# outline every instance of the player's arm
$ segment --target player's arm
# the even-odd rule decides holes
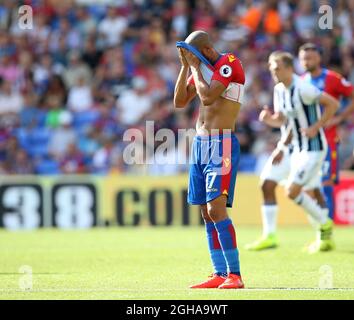
[[[352,92],[349,99],[351,99],[350,100],[347,107],[338,115],[340,118],[340,122],[341,122],[345,120],[349,117],[351,117],[354,113],[354,90],[352,90]]]
[[[214,101],[219,98],[226,88],[224,84],[216,80],[212,80],[210,85],[205,81],[199,67],[201,61],[197,57],[190,52],[183,49],[184,58],[185,57],[191,69],[192,74],[194,81],[197,93],[203,105],[206,106],[213,104]]]
[[[206,106],[213,104],[221,95],[225,90],[227,88],[221,82],[214,80],[212,80],[210,86],[208,84],[204,79],[200,70],[199,67],[197,67],[191,66],[191,69],[194,80],[195,80],[196,90],[201,100],[203,105]]]
[[[291,143],[293,135],[292,134],[292,129],[290,124],[288,124],[285,132],[281,137],[277,145],[277,148],[273,151],[272,156],[272,164],[275,165],[281,162],[282,158],[283,159],[285,148]]]
[[[191,83],[187,83],[188,73],[189,69],[189,65],[186,60],[182,53],[181,49],[178,49],[179,53],[179,57],[181,62],[181,67],[176,83],[174,93],[174,106],[177,108],[183,108],[196,96],[196,92],[195,85]]]
[[[265,124],[274,128],[279,128],[286,123],[286,119],[285,115],[281,112],[275,112],[272,114],[269,107],[268,106],[264,106],[262,111],[260,112],[259,117],[259,121],[265,123]]]
[[[284,135],[282,135],[282,136],[279,142],[277,147],[282,150],[284,145],[286,147],[291,143],[293,135],[292,134],[292,128],[290,124],[288,124],[285,131]]]
[[[305,129],[304,127],[302,130],[303,134],[310,138],[311,138],[315,137],[320,129],[320,128],[324,127],[325,123],[332,117],[333,117],[339,107],[339,102],[331,96],[328,94],[324,92],[323,92],[319,94],[319,103],[322,105],[323,109],[322,115],[320,119],[315,123],[311,126]]]
[[[354,113],[354,89],[352,84],[344,79],[345,78],[337,78],[336,89],[337,87],[338,92],[341,96],[348,97],[349,101],[348,105],[344,108],[344,110],[335,115],[335,116],[326,123],[326,127],[329,127],[337,125],[344,121],[349,117],[351,117]]]

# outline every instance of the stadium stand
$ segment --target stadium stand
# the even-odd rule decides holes
[[[269,152],[272,136],[278,134],[258,123],[258,113],[264,104],[272,104],[272,81],[267,68],[267,58],[270,52],[277,49],[284,49],[296,54],[298,47],[304,42],[313,41],[322,47],[324,60],[327,66],[340,72],[350,81],[354,83],[354,45],[353,41],[354,23],[354,1],[317,1],[299,0],[268,1],[264,4],[247,0],[174,1],[164,0],[114,1],[114,6],[104,7],[94,1],[60,1],[28,0],[23,1],[3,0],[0,7],[0,173],[14,174],[21,173],[49,174],[68,173],[90,173],[105,174],[111,170],[119,151],[124,145],[121,134],[128,128],[142,128],[146,120],[155,120],[155,129],[170,128],[175,131],[181,127],[190,128],[194,126],[198,102],[194,101],[190,107],[178,114],[174,112],[172,99],[175,80],[178,73],[179,65],[175,42],[184,38],[191,30],[202,29],[209,32],[220,51],[231,51],[241,58],[246,72],[246,96],[237,130],[242,150],[240,171],[254,172],[265,152]],[[354,116],[342,125],[341,136],[347,142],[340,148],[341,169],[354,169],[354,158],[347,145],[354,145]],[[315,8],[327,3],[333,7],[335,20],[333,30],[322,30],[317,27],[318,13]],[[33,30],[22,30],[17,24],[18,6],[24,3],[33,7]],[[121,166],[121,170],[129,170],[128,166]],[[297,62],[297,72],[302,72]]]

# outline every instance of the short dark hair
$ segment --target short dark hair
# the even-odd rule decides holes
[[[288,52],[284,51],[273,51],[269,57],[269,60],[273,60],[271,59],[277,60],[281,60],[286,67],[292,67],[293,69],[294,63],[294,58],[292,54]]]
[[[302,51],[315,51],[319,53],[321,56],[322,52],[322,49],[320,47],[313,43],[306,43],[302,45],[299,48],[299,52]]]

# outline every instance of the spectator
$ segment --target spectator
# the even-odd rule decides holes
[[[272,95],[273,83],[268,70],[267,59],[272,50],[286,50],[296,55],[297,48],[306,41],[313,41],[323,47],[323,61],[325,65],[343,74],[349,81],[354,82],[353,54],[353,22],[354,10],[353,1],[314,1],[274,0],[266,1],[246,0],[242,1],[202,0],[191,1],[183,0],[170,1],[160,0],[120,1],[109,7],[100,5],[53,6],[55,1],[24,1],[34,9],[34,28],[30,30],[20,30],[17,23],[18,7],[23,1],[5,0],[0,3],[0,76],[5,82],[0,81],[0,172],[7,173],[16,171],[13,167],[17,153],[21,164],[25,160],[33,167],[39,167],[42,149],[26,144],[26,132],[39,133],[38,140],[49,138],[51,150],[61,149],[55,154],[64,172],[87,172],[91,173],[126,172],[137,174],[146,174],[148,169],[144,164],[126,165],[122,154],[122,133],[129,128],[137,128],[145,133],[145,120],[154,120],[156,129],[170,128],[175,132],[180,128],[193,128],[199,108],[199,99],[194,99],[188,108],[175,113],[171,104],[176,79],[180,66],[175,42],[182,39],[195,28],[207,30],[216,46],[220,52],[234,52],[241,60],[245,68],[246,76],[244,99],[236,129],[240,141],[244,168],[251,169],[247,162],[259,158],[256,168],[261,165],[262,155],[266,155],[271,145],[264,139],[279,135],[259,123],[258,114],[263,104],[272,105]],[[344,161],[343,168],[351,168],[353,159],[346,147],[351,143],[354,130],[354,118],[349,118],[340,130],[343,141],[341,148],[340,161]],[[334,16],[333,30],[322,30],[317,28],[318,6],[329,3],[332,7]],[[144,140],[136,158],[144,159],[146,149],[155,148]],[[71,119],[67,125],[63,125],[62,114],[66,115],[69,109]],[[17,172],[30,172],[31,168],[22,167]],[[168,168],[158,167],[159,173],[166,173]],[[22,146],[26,148],[27,155],[20,152]],[[76,143],[79,151],[74,149],[71,143]],[[20,143],[14,142],[17,135]],[[296,71],[301,72],[296,63]]]
[[[13,60],[10,55],[4,54],[6,55],[1,56],[0,54],[0,75],[4,80],[9,82],[13,85],[14,85],[18,82],[21,75],[20,69],[18,65]]]
[[[147,93],[147,83],[145,79],[141,77],[135,77],[132,82],[133,89],[125,92],[118,98],[117,103],[118,113],[118,117],[121,123],[125,125],[131,125],[138,124],[150,110],[152,106],[152,101],[151,97]]]
[[[17,122],[19,112],[23,109],[23,99],[22,95],[18,92],[12,89],[11,82],[6,80],[4,81],[0,80],[0,123],[6,123],[10,126]]]
[[[123,34],[128,25],[128,19],[124,16],[111,5],[107,10],[107,14],[105,18],[99,23],[98,28],[99,33],[104,39],[104,47],[111,47],[120,44]]]
[[[32,174],[34,173],[34,169],[33,164],[32,164],[26,151],[20,149],[16,152],[14,162],[11,163],[11,173],[16,174],[21,174],[23,175],[28,174]]]
[[[19,115],[20,121],[20,126],[24,128],[40,127],[43,126],[45,119],[46,115],[45,111],[40,109],[38,106],[38,98],[34,93],[30,93],[24,96],[24,103],[23,108],[20,113]]]
[[[109,172],[112,162],[112,155],[114,148],[113,140],[109,138],[104,138],[103,144],[101,148],[96,151],[93,157],[93,163],[92,161],[93,171],[96,173],[105,174]]]
[[[47,113],[45,123],[47,127],[52,128],[56,128],[60,126],[60,117],[61,115],[64,111],[63,106],[60,102],[60,99],[56,96],[54,96],[50,99],[49,97],[45,102],[47,107],[49,111]]]
[[[296,31],[301,37],[305,39],[309,39],[313,37],[314,35],[314,26],[316,26],[316,16],[313,14],[312,9],[312,3],[306,0],[300,0],[298,7],[298,11],[296,13],[294,18]]]
[[[81,135],[79,138],[78,147],[79,149],[86,157],[91,158],[96,151],[100,148],[99,139],[100,141],[100,132],[98,128],[92,127],[87,133],[86,135]]]
[[[83,62],[87,64],[91,69],[95,69],[97,66],[100,60],[103,52],[96,47],[95,39],[94,37],[90,37],[86,39],[84,47],[84,51],[82,57]]]
[[[94,128],[99,131],[102,135],[106,137],[113,138],[117,136],[121,136],[124,132],[124,128],[117,119],[117,113],[114,107],[114,100],[112,102],[107,99],[100,102],[96,107],[99,114],[98,118],[96,120],[93,125]]]
[[[187,35],[188,29],[188,6],[186,1],[184,0],[178,0],[173,2],[172,14],[171,27],[178,37],[182,39]]]
[[[76,16],[77,20],[78,20],[76,25],[79,32],[82,38],[86,41],[90,35],[94,34],[96,30],[96,27],[97,23],[94,17],[92,17],[89,13],[88,8],[87,8],[83,6],[78,6],[76,10]]]
[[[64,156],[60,164],[61,171],[65,174],[81,174],[86,172],[86,171],[83,154],[82,154],[75,144],[69,144],[68,147],[67,151]]]
[[[69,146],[76,143],[76,135],[71,125],[72,123],[72,117],[71,113],[67,111],[64,111],[59,114],[58,118],[59,122],[59,126],[54,130],[53,134],[50,139],[49,144],[49,153],[55,160],[62,161],[65,157],[65,156],[69,149]]]
[[[259,3],[256,5],[251,7],[245,14],[242,18],[242,22],[245,26],[249,28],[251,32],[256,33],[259,29],[268,34],[279,34],[281,31],[281,19],[277,10],[277,1],[271,0],[270,1]]]
[[[49,101],[53,99],[57,100],[59,105],[63,105],[66,104],[67,96],[67,90],[63,80],[61,76],[57,75],[53,75],[49,80],[48,86],[43,94],[43,100]]]
[[[92,75],[90,69],[82,60],[78,51],[71,51],[68,55],[68,60],[69,62],[63,74],[65,85],[69,88],[73,86],[78,82],[79,78],[83,78],[85,82],[85,83],[90,84],[92,79]]]
[[[79,77],[76,85],[70,88],[68,96],[68,100],[67,105],[70,110],[74,112],[82,112],[86,111],[92,107],[93,105],[93,99],[91,89],[91,87],[85,83],[85,78],[83,77]]]

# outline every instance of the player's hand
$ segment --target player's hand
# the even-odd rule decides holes
[[[182,50],[183,50],[182,48],[178,48],[178,52],[180,61],[182,66],[187,67],[189,67],[189,65],[186,59]]]
[[[281,150],[275,149],[272,154],[272,164],[275,165],[279,164],[282,160],[284,156],[284,152]]]
[[[188,63],[190,67],[195,67],[195,68],[199,67],[200,63],[200,60],[193,54],[187,50],[183,48],[184,49],[181,49],[183,53],[183,55]]]
[[[259,115],[259,120],[260,122],[264,122],[268,120],[272,115],[271,111],[270,110],[269,106],[265,105]]]
[[[303,128],[301,129],[302,135],[308,137],[308,138],[312,138],[316,136],[318,134],[319,128],[316,124],[314,125],[313,125],[307,128]]]

